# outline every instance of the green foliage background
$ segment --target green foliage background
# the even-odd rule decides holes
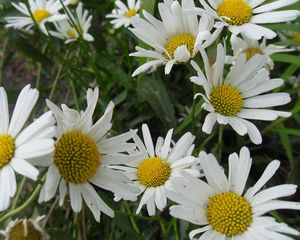
[[[298,51],[274,54],[273,58],[276,62],[275,69],[271,73],[272,77],[279,77],[285,80],[284,86],[274,91],[285,91],[291,94],[292,102],[281,109],[292,111],[293,116],[287,119],[279,119],[273,122],[256,122],[263,135],[263,144],[257,146],[250,143],[248,137],[240,137],[229,128],[225,128],[222,142],[218,144],[218,127],[209,137],[200,130],[206,113],[201,109],[202,100],[198,99],[195,106],[195,119],[193,119],[191,111],[186,111],[192,107],[194,88],[193,84],[189,81],[189,77],[196,74],[183,65],[177,65],[169,76],[164,76],[163,67],[151,74],[143,74],[135,78],[131,77],[132,72],[146,59],[139,59],[128,56],[140,42],[126,28],[114,30],[105,16],[114,8],[114,0],[83,0],[84,5],[94,17],[90,32],[95,38],[95,42],[88,44],[82,41],[66,45],[60,40],[48,38],[37,30],[32,34],[5,28],[4,16],[16,14],[9,0],[0,0],[0,57],[0,84],[7,88],[11,102],[15,101],[18,92],[29,82],[40,90],[41,96],[35,112],[46,108],[44,99],[49,98],[57,104],[64,103],[79,110],[85,107],[85,93],[88,87],[100,86],[100,97],[94,119],[99,118],[109,101],[113,100],[116,105],[113,120],[113,134],[121,133],[134,128],[140,128],[142,123],[148,123],[152,132],[155,137],[165,135],[169,128],[175,128],[175,138],[179,138],[182,134],[195,128],[196,142],[195,157],[201,149],[216,154],[222,148],[220,159],[225,169],[228,155],[239,150],[244,144],[249,147],[254,163],[248,183],[248,187],[258,179],[269,162],[274,159],[281,159],[281,166],[275,177],[266,186],[272,186],[285,183],[300,184],[300,102],[299,97],[300,85],[293,86],[288,79],[293,75],[300,76],[300,42],[292,40],[289,36],[294,33],[300,34],[300,19],[292,23],[274,24],[267,27],[277,31],[282,38],[276,38],[272,43],[298,48]],[[90,212],[84,206],[81,214],[71,212],[68,201],[62,209],[57,206],[57,199],[42,205],[35,203],[18,217],[33,217],[51,213],[46,229],[53,239],[65,240],[90,239],[188,239],[188,232],[196,227],[191,224],[174,219],[168,213],[168,208],[153,217],[148,217],[146,212],[135,215],[137,203],[113,202],[111,193],[99,191],[100,196],[115,210],[116,215],[113,220],[102,214],[100,223],[96,223]],[[295,211],[275,211],[271,213],[279,221],[283,221],[300,230],[300,213]],[[144,0],[141,6],[149,12],[157,15],[157,0]],[[21,198],[19,205],[28,197],[35,183],[29,181],[25,187],[26,191]],[[29,75],[23,74],[17,83],[13,75],[6,74],[10,72],[17,72],[20,65]],[[216,50],[216,44],[207,50],[213,62]],[[285,200],[300,201],[299,190],[296,195]],[[300,1],[288,9],[300,9]]]

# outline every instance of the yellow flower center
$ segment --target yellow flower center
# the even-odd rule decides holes
[[[184,33],[182,34],[178,34],[174,36],[166,43],[165,48],[173,60],[174,57],[174,54],[177,48],[185,45],[192,56],[193,54],[195,42],[195,37],[189,34]],[[168,58],[167,54],[164,54],[166,58],[167,56]]]
[[[22,222],[24,221],[19,221],[10,229],[7,240],[41,240],[43,239],[42,234],[39,230],[37,230],[33,224],[29,221],[28,220],[25,227],[25,224]]]
[[[151,158],[146,159],[141,163],[139,165],[137,174],[139,182],[143,185],[149,188],[152,187],[157,187],[165,184],[165,183],[169,178],[171,174],[171,168],[169,164],[167,163],[162,159],[158,157],[153,157]]]
[[[14,155],[15,149],[15,144],[14,139],[10,136],[6,134],[2,134],[1,136],[0,134],[0,169],[6,165],[10,162]]]
[[[51,16],[51,13],[49,11],[45,10],[36,10],[36,11],[32,13],[34,20],[38,23]]]
[[[75,39],[78,33],[82,34],[82,30],[80,26],[79,25],[75,25],[77,26],[75,27],[70,28],[67,32],[68,36],[72,39]]]
[[[237,89],[229,85],[224,84],[213,88],[210,95],[210,101],[216,113],[218,113],[224,116],[233,116],[241,110],[243,104],[243,100],[242,97]]]
[[[244,51],[244,52],[246,55],[246,59],[247,61],[255,55],[257,54],[261,54],[259,55],[263,54],[261,50],[257,48],[249,48]]]
[[[217,10],[218,15],[226,22],[231,25],[241,25],[250,21],[252,16],[252,9],[248,3],[246,1],[242,0],[223,0],[223,1],[219,6]]]
[[[300,33],[294,33],[288,36],[293,40],[297,42],[300,42]]]
[[[243,234],[248,228],[252,222],[252,209],[249,202],[244,198],[236,193],[230,192],[225,192],[227,193],[222,193],[210,198],[209,203],[207,209],[207,218],[210,224],[214,230],[227,236],[230,237]]]
[[[136,15],[137,12],[136,9],[130,9],[125,13],[125,17],[127,18],[131,18]]]
[[[95,175],[100,164],[100,153],[97,147],[96,143],[92,138],[85,134],[80,131],[71,131],[66,133],[56,142],[55,147],[54,162],[58,168],[61,175],[65,181],[77,184],[82,184],[87,182],[91,177]]]

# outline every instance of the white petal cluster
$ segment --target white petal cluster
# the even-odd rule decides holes
[[[127,5],[125,5],[122,1],[118,0],[114,2],[118,9],[114,9],[111,14],[106,15],[106,18],[112,18],[111,22],[116,30],[122,26],[127,27],[129,27],[132,22],[134,18],[138,18],[139,17],[140,1],[141,0],[127,0]]]
[[[70,9],[68,9],[69,15],[71,19],[66,20],[57,22],[54,23],[55,27],[57,31],[49,31],[52,36],[65,40],[66,44],[77,40],[81,35],[84,40],[89,42],[94,41],[94,40],[93,36],[88,33],[89,29],[91,26],[92,17],[93,16],[89,15],[88,11],[83,9],[83,5],[80,1],[76,9],[76,15],[73,15]]]
[[[165,73],[169,74],[174,64],[187,62],[196,55],[200,48],[204,48],[212,44],[219,35],[222,29],[221,27],[213,31],[214,22],[212,18],[205,14],[204,13],[199,21],[196,15],[185,11],[184,9],[195,8],[194,0],[183,0],[181,6],[177,0],[173,1],[164,0],[166,1],[158,4],[158,9],[162,20],[158,20],[146,11],[144,9],[143,14],[146,19],[136,18],[132,21],[133,28],[129,28],[137,37],[151,47],[152,51],[141,47],[136,47],[137,52],[129,54],[130,56],[141,57],[145,57],[151,60],[137,68],[133,74],[135,76],[150,69],[161,65],[165,65]],[[181,34],[187,34],[194,38],[194,42],[193,46],[189,47],[184,43],[177,45],[173,55],[166,49],[166,45],[176,36]]]
[[[135,185],[140,189],[138,194],[142,196],[136,212],[138,214],[144,205],[146,205],[148,213],[151,216],[155,215],[156,207],[162,211],[166,206],[169,191],[173,190],[172,179],[181,175],[182,172],[186,172],[198,178],[200,172],[196,169],[197,161],[195,157],[191,156],[191,153],[194,147],[193,142],[195,137],[189,132],[184,134],[176,143],[172,144],[172,139],[173,129],[169,130],[165,138],[159,137],[154,146],[151,134],[147,125],[145,123],[142,127],[143,137],[143,141],[139,136],[135,135],[132,137],[137,147],[131,154],[132,161],[123,162],[124,167],[120,166],[116,167],[126,172],[124,173],[133,180]],[[139,168],[145,159],[157,158],[157,157],[163,160],[165,164],[168,164],[170,168],[170,175],[166,181],[162,185],[155,187],[147,187],[139,180],[138,175]]]
[[[0,212],[6,210],[10,204],[10,199],[14,197],[17,188],[16,173],[27,177],[33,180],[37,180],[39,172],[39,170],[30,163],[30,159],[43,157],[54,150],[54,142],[52,138],[55,136],[56,132],[54,124],[56,124],[51,112],[46,112],[25,128],[25,125],[38,99],[39,93],[36,89],[30,88],[30,84],[23,88],[18,98],[10,120],[9,117],[9,109],[6,91],[2,86],[0,89],[0,138],[7,136],[13,140],[14,150],[11,154],[12,157],[5,163],[0,161]],[[1,159],[5,158],[8,153],[7,143],[2,140],[0,144],[1,151],[0,152]]]
[[[170,206],[170,214],[175,217],[185,220],[202,227],[191,231],[189,235],[190,239],[199,239],[203,240],[214,239],[227,239],[232,240],[237,238],[242,240],[251,239],[258,239],[273,240],[286,239],[293,240],[284,234],[299,235],[298,231],[287,226],[286,224],[277,222],[274,217],[262,216],[268,212],[280,209],[289,209],[300,210],[300,203],[281,200],[276,199],[289,196],[295,193],[297,186],[290,184],[285,184],[261,190],[266,183],[271,179],[279,167],[281,163],[277,160],[272,161],[267,167],[262,175],[256,183],[247,190],[245,190],[246,184],[252,164],[252,160],[248,148],[244,147],[240,151],[239,155],[236,153],[231,154],[228,161],[229,167],[228,177],[226,177],[223,169],[212,154],[200,153],[199,157],[204,173],[207,182],[195,178],[185,173],[185,179],[179,178],[174,180],[175,191],[170,196],[171,199],[180,205]],[[250,204],[252,211],[252,222],[248,228],[241,235],[235,236],[227,236],[215,230],[208,220],[207,215],[207,207],[211,198],[219,194],[231,192],[241,196]],[[201,238],[193,238],[200,233],[202,233]]]
[[[68,0],[64,0],[62,4],[60,0],[28,0],[29,5],[28,8],[26,4],[21,2],[17,4],[12,2],[12,4],[15,8],[25,16],[14,16],[6,17],[7,22],[6,27],[10,27],[18,29],[23,29],[28,32],[36,23],[42,32],[46,35],[50,34],[52,36],[61,39],[65,40],[65,43],[69,43],[75,41],[81,37],[86,41],[94,41],[93,36],[88,33],[89,29],[91,25],[92,17],[88,12],[89,11],[83,9],[83,4],[80,2],[76,8],[75,13],[67,7],[68,5],[72,5],[74,1]],[[46,23],[53,23],[57,31],[53,31],[48,27],[46,27]],[[67,13],[62,11],[62,10],[67,11]]]
[[[269,71],[264,68],[268,60],[267,56],[256,55],[247,61],[245,54],[240,55],[225,78],[223,77],[225,57],[225,51],[222,45],[218,44],[217,59],[212,69],[210,65],[205,51],[201,50],[201,54],[204,62],[205,70],[205,75],[195,62],[192,64],[199,75],[191,78],[192,82],[203,87],[206,95],[200,94],[205,101],[203,108],[209,112],[205,119],[202,129],[206,133],[210,134],[216,122],[224,125],[229,124],[238,134],[243,136],[247,133],[254,144],[259,144],[263,141],[260,133],[256,126],[246,119],[257,120],[272,121],[280,117],[289,117],[292,113],[267,109],[268,108],[279,106],[289,103],[291,99],[288,93],[266,93],[282,85],[284,80],[277,78],[269,79]],[[237,90],[241,98],[241,109],[233,115],[229,116],[216,111],[211,99],[211,94],[213,90],[219,86],[225,86],[229,86]],[[221,96],[219,100],[221,102],[226,101],[225,97]]]

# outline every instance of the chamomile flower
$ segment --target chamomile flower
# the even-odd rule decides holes
[[[275,173],[281,164],[278,160],[271,161],[258,181],[245,192],[245,187],[252,163],[248,148],[244,147],[240,150],[240,154],[234,153],[229,156],[229,168],[228,179],[225,175],[223,169],[212,154],[200,153],[199,157],[207,183],[201,180],[184,173],[185,178],[174,178],[174,187],[178,192],[170,194],[170,198],[178,204],[170,207],[170,214],[175,217],[185,220],[202,227],[194,230],[189,233],[190,239],[195,239],[208,240],[212,239],[243,240],[253,239],[276,240],[291,240],[294,239],[284,234],[299,235],[298,231],[288,226],[284,223],[278,223],[274,217],[262,215],[271,211],[281,209],[291,209],[300,210],[300,203],[281,200],[276,200],[279,198],[289,196],[295,193],[297,186],[290,184],[284,184],[259,191]],[[203,233],[201,237],[193,238],[200,233]]]
[[[127,0],[127,6],[121,1],[120,0],[116,0],[115,3],[118,8],[119,9],[114,9],[111,14],[106,15],[106,18],[114,18],[111,22],[113,25],[115,29],[116,29],[122,26],[127,27],[131,24],[133,19],[139,16],[138,12],[140,7],[140,0]]]
[[[27,161],[31,158],[42,157],[53,151],[54,145],[52,138],[55,134],[54,119],[50,111],[45,113],[24,129],[24,126],[30,114],[36,103],[39,94],[36,89],[31,89],[29,84],[23,88],[18,98],[10,121],[9,118],[9,111],[6,91],[0,86],[0,211],[6,210],[10,204],[10,199],[15,195],[17,186],[15,173],[25,176],[36,181],[39,173],[38,169]]]
[[[6,20],[7,22],[6,27],[12,27],[18,29],[24,29],[28,31],[33,27],[35,21],[43,33],[47,35],[47,30],[45,24],[48,22],[54,22],[63,20],[67,19],[67,15],[59,13],[59,12],[63,7],[60,0],[28,0],[30,12],[25,3],[21,2],[17,4],[12,2],[12,4],[15,8],[25,16],[19,16],[7,17]],[[65,0],[63,5],[68,5],[70,0]],[[34,19],[33,21],[32,16]]]
[[[125,198],[131,200],[135,200],[136,196],[137,188],[128,184],[132,181],[119,171],[111,168],[109,165],[127,161],[128,155],[121,153],[132,150],[135,146],[133,143],[126,143],[137,131],[133,131],[109,138],[107,136],[108,132],[112,126],[111,121],[114,105],[111,101],[103,116],[94,124],[92,124],[92,118],[98,99],[99,91],[97,87],[94,91],[90,89],[87,92],[87,107],[81,117],[79,112],[69,108],[63,104],[61,109],[48,100],[47,104],[53,113],[57,121],[57,139],[55,145],[55,149],[50,158],[44,159],[43,163],[40,159],[40,164],[49,166],[45,183],[41,190],[39,202],[48,201],[54,196],[59,187],[60,205],[64,203],[65,195],[69,192],[72,209],[76,212],[80,212],[83,198],[95,217],[96,221],[100,222],[100,213],[102,212],[111,217],[115,216],[113,210],[100,198],[93,186],[94,185],[120,195]]]
[[[36,220],[30,219],[17,219],[9,223],[5,231],[0,231],[0,235],[1,233],[5,238],[5,240],[28,240],[26,239],[35,240],[49,240],[50,238],[47,233],[43,230],[41,226],[41,222],[44,218],[44,216],[40,217],[39,216]]]
[[[89,16],[87,10],[83,10],[83,6],[81,2],[77,5],[76,11],[76,15],[74,16],[70,10],[68,10],[71,18],[72,18],[72,21],[68,20],[57,22],[54,23],[55,26],[57,31],[49,31],[51,35],[64,40],[66,44],[75,41],[82,35],[82,38],[86,41],[94,41],[94,38],[88,32],[89,29],[91,25],[92,16]],[[73,24],[74,22],[75,26]]]
[[[184,63],[187,62],[197,54],[200,47],[205,48],[215,41],[216,38],[223,28],[219,28],[211,34],[213,28],[214,22],[212,18],[205,14],[202,15],[200,21],[195,14],[184,11],[185,8],[196,8],[193,0],[183,0],[181,6],[177,0],[164,0],[164,2],[158,4],[158,8],[162,21],[157,19],[144,10],[143,13],[145,19],[137,18],[132,21],[133,28],[130,29],[138,38],[150,46],[154,50],[148,50],[140,47],[136,47],[137,52],[131,53],[130,56],[141,57],[145,57],[151,59],[151,60],[140,66],[132,75],[135,76],[150,69],[161,65],[165,65],[165,73],[169,74],[174,64]]]
[[[296,19],[299,15],[300,11],[296,10],[273,11],[275,10],[295,3],[298,0],[277,0],[271,3],[263,4],[265,0],[258,1],[250,0],[208,0],[209,4],[204,0],[200,0],[200,2],[205,9],[200,9],[200,14],[207,13],[219,21],[216,23],[220,26],[227,26],[230,31],[235,35],[241,33],[250,38],[258,40],[262,37],[270,39],[276,36],[275,32],[265,27],[260,25],[261,24],[284,22],[290,21]]]
[[[124,162],[124,167],[120,166],[117,168],[126,172],[127,175],[134,181],[135,185],[139,187],[140,191],[139,194],[142,195],[139,205],[136,212],[138,214],[144,205],[146,205],[149,216],[155,215],[156,207],[160,210],[162,210],[166,207],[168,192],[173,188],[171,180],[176,176],[181,176],[181,172],[187,172],[195,176],[199,176],[199,172],[196,168],[197,162],[195,158],[190,155],[193,148],[194,137],[191,133],[187,133],[181,137],[175,145],[171,148],[172,136],[173,130],[169,130],[165,138],[159,137],[154,147],[151,135],[148,127],[145,123],[142,128],[144,142],[136,135],[133,136],[133,140],[137,146],[136,152],[130,155],[135,159],[132,161]]]
[[[246,59],[247,61],[256,54],[264,55],[267,56],[268,60],[265,67],[272,70],[274,66],[274,63],[270,56],[275,53],[293,51],[293,49],[287,49],[283,46],[279,46],[272,44],[267,45],[266,42],[267,39],[265,38],[264,37],[260,44],[259,41],[251,39],[245,36],[242,38],[232,35],[231,40],[231,44],[233,52],[233,56],[226,56],[226,58],[225,62],[230,64],[234,64],[237,58],[242,54],[246,54]]]
[[[279,117],[288,117],[292,114],[288,112],[278,111],[264,108],[269,108],[286,104],[291,100],[288,93],[274,93],[264,94],[282,85],[283,79],[269,79],[269,71],[264,68],[268,60],[267,56],[257,55],[246,61],[246,54],[243,54],[237,58],[236,62],[231,68],[225,79],[223,77],[225,54],[223,46],[219,44],[217,50],[217,57],[215,65],[211,68],[205,51],[201,50],[201,54],[204,62],[206,77],[195,62],[192,63],[199,75],[191,78],[191,82],[203,86],[206,95],[198,94],[194,97],[201,95],[205,101],[203,105],[204,109],[210,112],[206,117],[202,129],[206,133],[210,134],[216,122],[224,125],[229,124],[238,134],[243,136],[247,133],[253,143],[258,144],[262,142],[261,134],[255,125],[245,119],[272,121]]]

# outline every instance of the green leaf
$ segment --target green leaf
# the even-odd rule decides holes
[[[137,91],[140,98],[149,103],[149,104],[152,108],[156,114],[156,115],[165,125],[169,127],[173,127],[176,125],[176,121],[174,112],[174,108],[171,102],[164,85],[162,81],[159,78],[153,79],[147,76],[144,76],[140,81],[137,88]]]
[[[279,124],[277,128],[275,128],[281,130],[281,132],[279,132],[279,134],[281,141],[282,145],[284,148],[286,154],[290,163],[291,170],[294,166],[293,158],[292,147],[292,146],[285,127],[284,124]]]
[[[149,13],[153,15],[156,4],[156,0],[141,0],[141,9],[145,10]]]
[[[274,61],[276,61],[281,62],[294,64],[300,66],[300,57],[298,56],[293,55],[285,53],[276,53],[278,54],[274,54],[271,56]]]
[[[50,61],[50,59],[38,49],[28,42],[29,41],[18,34],[12,34],[12,40],[15,44],[17,48],[27,56],[35,61],[43,63],[49,63]]]
[[[49,234],[52,240],[75,240],[70,234],[60,229],[50,228],[52,229],[48,229],[47,233]]]
[[[284,133],[289,135],[300,136],[300,130],[296,129],[286,128],[276,128],[272,130],[273,132]]]

